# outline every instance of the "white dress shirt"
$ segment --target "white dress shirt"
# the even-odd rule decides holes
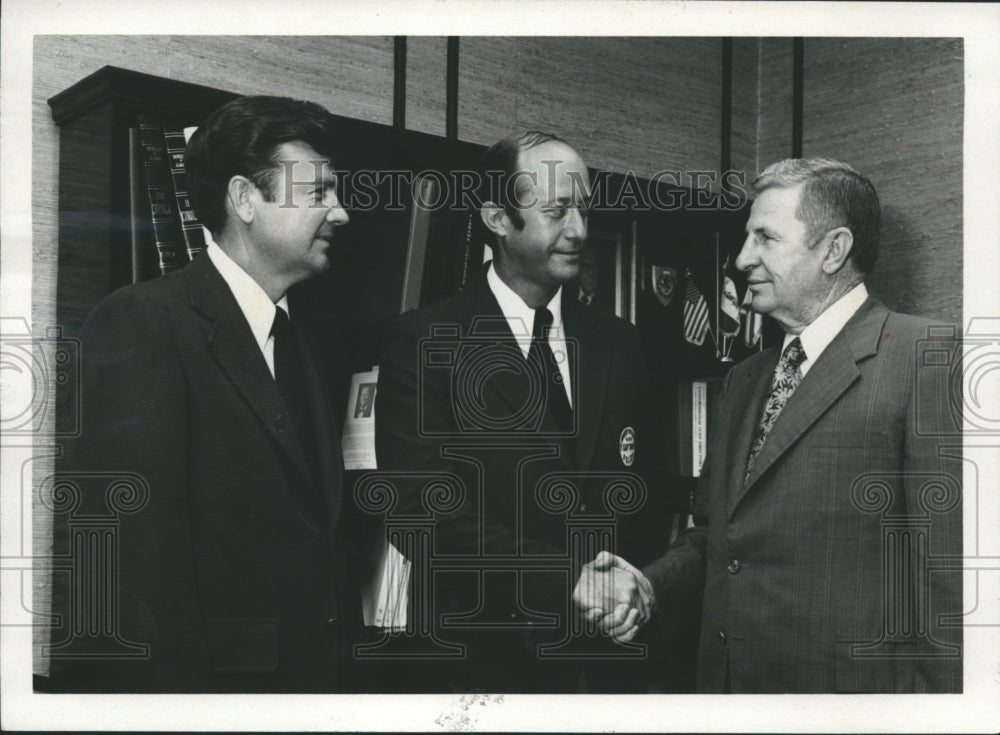
[[[487,271],[487,282],[496,299],[526,360],[530,349],[535,310],[528,306],[496,273],[492,263]],[[561,313],[561,286],[547,306],[553,317],[553,322],[548,334],[548,341],[557,362],[569,403],[572,409],[572,403],[569,366]]]
[[[277,306],[283,308],[290,317],[287,298],[283,296],[276,304],[272,302],[260,285],[221,249],[215,242],[208,244],[207,254],[231,290],[249,326],[273,377],[275,373],[274,362],[274,342],[271,331]]]
[[[796,336],[800,339],[806,358],[801,364],[800,368],[803,378],[807,373],[812,365],[861,306],[869,296],[865,284],[861,282],[823,312],[798,335],[786,334],[782,348],[782,352]]]

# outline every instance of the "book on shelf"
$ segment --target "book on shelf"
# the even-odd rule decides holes
[[[201,223],[196,216],[189,194],[184,159],[186,141],[184,128],[169,121],[163,121],[163,136],[182,233],[185,242],[187,257],[190,261],[207,247]]]
[[[485,247],[474,236],[473,217],[479,215],[469,210],[454,210],[444,206],[431,213],[426,245],[426,263],[423,269],[423,276],[420,298],[421,305],[435,302],[456,293],[472,278],[482,259],[477,249]]]
[[[678,384],[678,429],[677,433],[680,474],[684,476],[699,477],[708,447],[709,425],[714,415],[723,379],[712,378],[710,379],[679,379]]]
[[[410,216],[409,232],[400,309],[402,313],[419,306],[424,279],[424,267],[427,259],[428,239],[433,211],[425,204],[437,200],[437,181],[428,175],[416,180],[413,185],[413,198]]]
[[[159,269],[153,266],[154,259],[150,252],[155,249],[151,231],[152,225],[148,210],[148,202],[144,185],[143,162],[143,155],[139,137],[138,127],[130,127],[129,132],[129,168],[130,224],[132,256],[132,283],[136,283],[159,273]]]
[[[188,126],[183,128],[183,134],[185,142],[185,146],[190,143],[192,137],[199,127],[196,126]],[[201,226],[202,235],[206,245],[206,247],[214,242],[210,231],[203,225]]]
[[[176,203],[170,179],[170,171],[167,159],[162,125],[158,119],[147,115],[140,115],[138,122],[140,148],[143,165],[143,176],[158,259],[159,274],[166,274],[184,266],[188,260],[183,243],[179,218],[176,213]]]

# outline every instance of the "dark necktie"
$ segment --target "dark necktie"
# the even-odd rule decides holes
[[[572,428],[572,415],[562,375],[548,341],[548,334],[553,322],[553,316],[547,308],[543,307],[535,311],[531,345],[528,357],[529,362],[540,366],[545,382],[545,389],[543,393],[546,414],[559,432],[569,432]]]
[[[802,379],[801,365],[807,358],[799,338],[797,337],[788,344],[779,360],[772,378],[770,389],[759,424],[756,429],[748,460],[744,481],[749,478],[754,462],[777,418],[790,396],[798,386]]]
[[[271,331],[274,341],[274,368],[276,383],[288,410],[291,422],[294,427],[314,478],[318,479],[318,460],[314,445],[315,441],[314,430],[309,421],[310,411],[305,388],[305,375],[302,359],[288,315],[282,308],[277,307]]]

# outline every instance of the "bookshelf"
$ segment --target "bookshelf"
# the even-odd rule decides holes
[[[208,112],[236,96],[229,92],[106,66],[48,100],[54,122],[59,126],[59,266],[57,288],[57,319],[67,335],[75,337],[87,314],[101,298],[117,288],[132,282],[136,274],[147,270],[147,264],[135,262],[132,244],[132,173],[130,169],[130,129],[137,127],[139,115],[153,115],[191,125],[198,124]]]
[[[67,336],[77,336],[86,316],[101,298],[119,287],[156,274],[154,249],[135,247],[132,229],[135,177],[130,165],[130,130],[138,127],[139,115],[151,116],[181,127],[198,125],[210,111],[238,95],[232,92],[107,65],[47,100],[60,134],[59,195],[59,251],[57,318]],[[411,207],[409,190],[404,186],[393,207],[388,195],[391,179],[375,184],[379,206],[350,212],[351,226],[344,229],[328,273],[297,288],[289,297],[308,306],[323,319],[350,327],[361,353],[354,361],[368,363],[382,323],[399,311],[410,250],[418,247],[417,256],[456,249],[452,243],[410,243]],[[430,169],[445,171],[474,166],[484,147],[334,114],[343,145],[337,168],[353,170],[421,172]],[[420,283],[407,284],[408,298],[422,304],[428,298],[445,295],[456,288],[454,269],[426,268]],[[436,211],[430,226],[431,236],[465,237],[466,229],[462,212],[438,223]]]

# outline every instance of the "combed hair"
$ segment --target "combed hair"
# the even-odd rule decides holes
[[[533,130],[506,137],[492,145],[485,153],[482,160],[482,179],[484,189],[480,198],[484,201],[492,201],[502,206],[517,229],[524,227],[524,221],[515,201],[508,201],[506,195],[507,183],[517,172],[520,153],[548,142],[554,141],[568,145],[565,140],[551,133]],[[490,172],[502,172],[498,180],[495,174],[491,179]]]
[[[878,196],[870,181],[848,164],[834,160],[818,158],[802,159],[784,159],[769,166],[752,181],[753,189],[758,193],[770,188],[789,188],[804,184],[800,203],[796,212],[798,219],[807,225],[810,239],[816,241],[829,230],[839,227],[847,227],[854,237],[850,260],[861,274],[869,274],[873,269],[878,257],[881,212]]]
[[[189,191],[196,214],[203,224],[216,236],[221,232],[226,222],[225,200],[229,182],[236,175],[245,176],[260,188],[268,201],[274,200],[279,162],[277,158],[278,147],[284,143],[299,141],[309,145],[325,158],[333,160],[334,132],[334,118],[327,110],[315,103],[276,96],[247,96],[232,100],[211,113],[198,128],[188,144],[185,155]]]

